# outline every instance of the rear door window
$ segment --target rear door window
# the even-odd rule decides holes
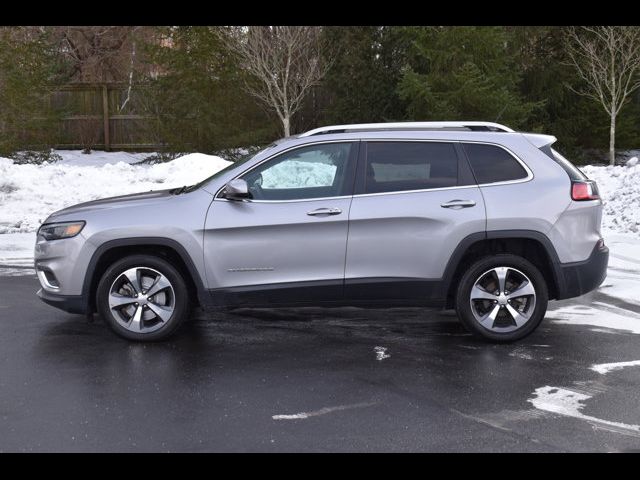
[[[367,147],[365,193],[378,193],[430,189],[456,186],[458,179],[458,161],[454,144],[446,142],[400,142],[368,142]]]

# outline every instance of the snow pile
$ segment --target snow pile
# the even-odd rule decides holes
[[[580,168],[589,178],[596,181],[601,195],[604,201],[604,205],[602,225],[604,232],[631,233],[640,233],[640,164],[629,166],[586,166]]]
[[[136,163],[156,154],[147,152],[135,153],[125,152],[121,151],[117,152],[109,152],[94,150],[89,154],[85,154],[80,150],[54,150],[53,152],[63,158],[55,164],[60,165],[93,166],[102,166],[111,163],[125,162],[126,163]]]
[[[169,162],[152,165],[132,165],[128,162],[139,161],[150,154],[133,155],[122,152],[105,153],[101,152],[96,156],[84,155],[84,163],[70,155],[58,163],[37,165],[14,165],[11,159],[0,158],[0,233],[33,232],[50,213],[71,205],[101,198],[152,190],[158,190],[194,184],[227,166],[229,162],[219,157],[196,153],[183,156]]]

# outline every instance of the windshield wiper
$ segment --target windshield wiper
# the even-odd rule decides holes
[[[186,186],[179,187],[172,190],[171,193],[174,195],[179,195],[183,193],[187,190],[188,186],[184,185]]]

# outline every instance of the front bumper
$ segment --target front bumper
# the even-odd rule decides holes
[[[81,295],[77,296],[56,294],[48,292],[41,288],[37,292],[37,296],[44,302],[50,305],[70,313],[79,314],[84,314],[89,312],[89,304],[87,296]]]
[[[576,297],[582,295],[595,289],[600,286],[606,277],[609,254],[609,249],[605,246],[600,247],[596,245],[589,258],[585,261],[572,263],[558,264],[556,270],[557,289],[558,291],[557,300]]]
[[[50,295],[75,296],[83,293],[83,282],[88,260],[92,251],[92,247],[84,236],[84,231],[72,238],[47,241],[38,237],[34,251],[34,264],[41,286]],[[44,272],[49,272],[52,282],[47,281],[47,278],[43,277]]]

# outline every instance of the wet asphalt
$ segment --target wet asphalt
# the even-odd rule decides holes
[[[197,312],[172,340],[156,344],[132,344],[115,336],[100,320],[89,324],[83,316],[67,314],[44,304],[35,295],[37,281],[33,275],[3,276],[0,269],[0,451],[92,452],[99,451],[136,452],[194,451],[235,452],[469,452],[509,452],[640,451],[640,432],[536,409],[529,401],[539,387],[552,386],[591,396],[580,412],[593,418],[630,425],[640,425],[640,368],[626,368],[603,375],[588,369],[592,364],[640,360],[640,335],[579,325],[553,323],[552,311],[533,335],[512,345],[488,345],[466,333],[452,312],[436,312],[410,308],[369,310],[353,308],[319,309],[248,310],[214,313]],[[589,303],[588,296],[572,302]]]

